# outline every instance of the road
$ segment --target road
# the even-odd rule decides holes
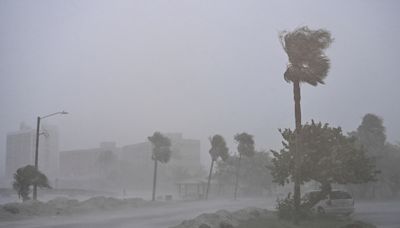
[[[165,228],[171,226],[177,225],[184,220],[192,218],[202,213],[214,212],[221,209],[236,210],[246,207],[250,207],[272,208],[274,204],[274,199],[240,199],[236,201],[232,200],[216,200],[188,202],[178,202],[155,207],[138,208],[115,212],[108,211],[94,214],[59,216],[44,217],[25,220],[11,221],[0,222],[0,228],[110,228]]]
[[[45,217],[24,220],[0,222],[0,228],[110,228],[164,228],[179,224],[181,221],[195,217],[201,213],[214,212],[220,209],[236,210],[250,206],[272,209],[275,202],[275,199],[240,199],[236,201],[230,200],[216,200],[189,202],[178,202],[155,207],[137,208],[128,210],[113,212],[108,211],[94,214],[57,216]],[[369,222],[376,225],[379,228],[400,228],[400,201],[391,201],[389,202],[358,202],[356,205],[356,211],[353,218]]]
[[[367,202],[358,202],[356,205],[356,211],[353,218],[364,221],[371,223],[375,225],[379,228],[400,228],[400,201],[386,201],[382,202],[372,201]]]

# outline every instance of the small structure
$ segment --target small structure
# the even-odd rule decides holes
[[[204,198],[207,186],[207,182],[202,180],[186,180],[188,181],[184,181],[178,182],[176,183],[178,191],[178,196],[183,199],[194,200],[199,200]]]

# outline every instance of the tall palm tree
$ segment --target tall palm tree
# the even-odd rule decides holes
[[[14,175],[13,189],[17,191],[18,197],[25,201],[30,199],[29,195],[30,191],[30,186],[36,185],[37,186],[43,188],[51,188],[48,182],[48,181],[47,177],[33,166],[32,165],[28,165],[18,169]]]
[[[243,132],[243,133],[234,135],[234,139],[238,144],[237,150],[238,148],[239,158],[236,173],[235,187],[234,194],[234,198],[236,201],[237,197],[237,193],[239,176],[240,168],[240,164],[242,156],[250,157],[254,155],[255,153],[254,143],[253,136]]]
[[[225,139],[220,135],[219,136],[218,134],[213,136],[213,137],[209,139],[211,144],[211,148],[209,151],[211,158],[211,164],[210,169],[207,186],[205,198],[206,200],[208,197],[208,193],[209,193],[211,177],[214,163],[220,156],[223,161],[225,161],[228,159],[229,155],[228,150],[229,152],[229,150],[226,145]]]
[[[330,66],[329,58],[325,55],[324,50],[329,47],[333,40],[329,31],[323,29],[315,30],[311,30],[306,26],[297,29],[291,32],[285,31],[281,32],[279,36],[282,46],[288,57],[289,63],[284,74],[284,79],[288,82],[293,84],[293,88],[295,107],[296,139],[295,148],[295,169],[296,171],[294,177],[294,204],[296,212],[295,220],[297,223],[298,219],[300,202],[300,178],[299,167],[301,158],[299,153],[301,152],[301,128],[300,83],[307,83],[313,86],[317,86],[319,84],[324,84],[324,80],[328,73]]]
[[[156,189],[157,171],[158,161],[162,163],[167,163],[170,159],[172,151],[171,150],[171,143],[170,139],[166,137],[159,132],[155,132],[153,135],[148,137],[148,140],[152,143],[153,147],[152,154],[152,158],[154,161],[154,167],[153,184],[152,201],[155,201]]]

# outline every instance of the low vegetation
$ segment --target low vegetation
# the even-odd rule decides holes
[[[152,202],[144,200],[140,198],[135,198],[119,199],[111,197],[97,196],[98,197],[93,197],[86,200],[80,201],[63,197],[59,197],[46,202],[31,200],[25,201],[21,203],[11,203],[0,205],[0,220],[36,216],[41,216],[64,215],[88,213],[102,211],[109,211],[120,210],[139,207],[143,207],[162,204],[164,202]]]
[[[237,228],[267,228],[265,227],[272,228],[377,228],[373,225],[359,221],[352,221],[348,219],[346,220],[330,217],[316,218],[312,220],[303,221],[299,225],[295,225],[291,222],[285,220],[281,220],[276,217],[271,218],[258,218],[249,220],[244,223],[240,224]]]
[[[349,227],[376,228],[372,225],[358,221],[354,221],[349,218],[329,217],[325,216],[321,217],[315,217],[306,221],[301,222],[299,225],[293,225],[293,223],[289,221],[280,219],[275,212],[264,209],[256,208],[246,208],[237,211],[231,212],[224,210],[220,210],[214,213],[205,213],[198,216],[193,219],[183,221],[182,223],[170,228],[267,228],[265,227],[272,228],[347,228]]]

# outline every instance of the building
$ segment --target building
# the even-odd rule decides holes
[[[68,182],[69,186],[73,186],[80,179],[80,185],[90,183],[94,186],[95,183],[104,183],[100,180],[106,180],[109,182],[118,182],[122,183],[133,188],[147,188],[151,183],[153,172],[154,162],[151,158],[152,154],[152,146],[150,142],[143,142],[117,147],[115,143],[111,142],[101,143],[99,147],[89,149],[62,151],[60,154],[60,171],[63,182]],[[188,176],[197,174],[201,171],[200,154],[200,140],[184,139],[181,134],[164,134],[171,139],[172,147],[172,153],[170,161],[167,164],[159,165],[159,180],[161,182],[167,178],[172,178],[176,176]]]
[[[153,161],[151,158],[151,153],[152,147],[150,143],[151,142],[143,142],[141,143],[134,144],[123,146],[121,149],[121,160],[131,164],[135,169],[136,170],[140,170],[143,172],[148,172],[152,169],[153,165]]]
[[[102,173],[101,161],[104,156],[109,153],[117,159],[119,152],[115,142],[103,142],[96,148],[84,149],[78,150],[74,150],[62,151],[60,154],[60,176],[64,179],[93,179],[101,177]]]
[[[22,123],[18,131],[8,133],[6,140],[6,179],[10,181],[18,168],[28,165],[34,165],[36,140],[36,129],[33,129]],[[47,125],[42,125],[39,146],[39,170],[45,174],[49,179],[51,181],[57,178],[59,173],[59,151],[58,146],[59,142],[58,137],[58,131],[55,126]]]
[[[169,167],[172,169],[179,169],[186,172],[190,175],[194,175],[201,171],[200,154],[200,140],[189,139],[185,139],[181,133],[167,133],[164,135],[171,140],[171,146],[172,152],[170,161],[164,166]],[[124,161],[128,161],[138,167],[142,167],[144,169],[148,169],[153,167],[153,161],[151,160],[152,150],[152,146],[150,142],[144,142],[140,143],[134,144],[122,147],[121,152],[122,152],[121,157]]]

